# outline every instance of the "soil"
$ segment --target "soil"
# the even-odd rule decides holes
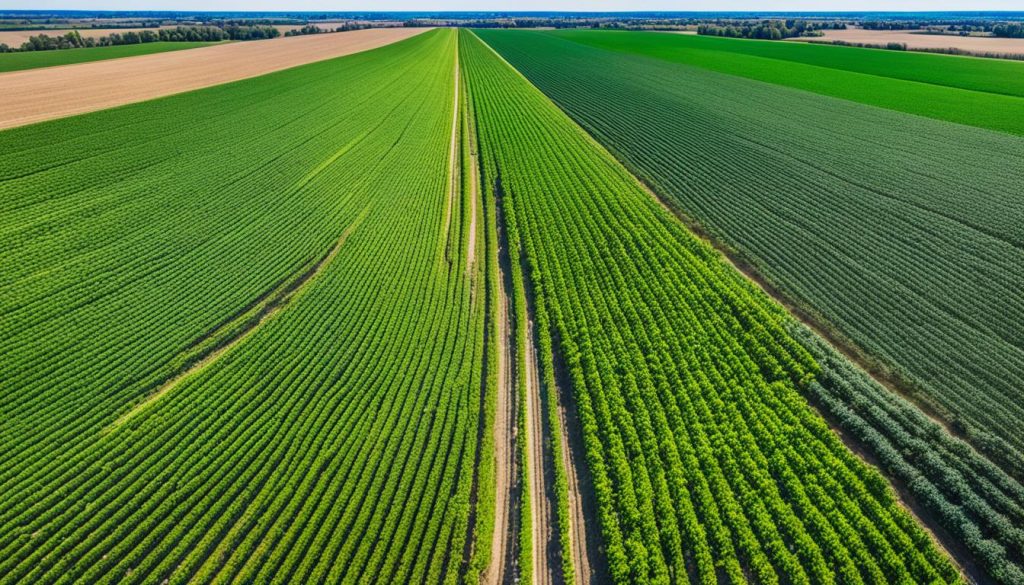
[[[882,45],[892,42],[905,43],[908,49],[953,49],[979,54],[987,53],[1024,55],[1024,38],[1008,38],[930,34],[923,34],[919,32],[902,30],[868,30],[860,28],[849,28],[845,30],[824,30],[824,36],[816,37],[805,37],[790,39],[794,41],[815,42],[845,41],[843,42]]]
[[[454,69],[454,87],[453,114],[451,127],[449,151],[449,177],[447,193],[445,220],[445,241],[450,243],[450,229],[455,198],[460,186],[460,167],[459,163],[460,159],[458,150],[459,144],[459,113],[460,97],[459,90],[460,74],[458,58],[456,54]]]
[[[512,331],[509,310],[511,284],[505,285],[506,278],[501,278],[502,290],[498,297],[498,321],[497,325],[498,353],[498,376],[494,431],[496,466],[496,494],[494,530],[492,540],[491,557],[482,582],[493,585],[512,582],[512,572],[514,534],[512,527],[512,518],[517,507],[512,492],[512,480],[516,475],[514,423],[515,419],[515,386],[511,368],[515,361],[510,336]]]
[[[422,28],[387,28],[232,43],[200,48],[63,66],[18,71],[0,74],[0,94],[4,99],[4,107],[0,109],[0,129],[7,128],[124,105],[257,76],[313,62],[369,50],[411,37],[430,29]]]
[[[527,343],[524,349],[526,357],[526,415],[528,464],[529,468],[528,476],[531,499],[532,533],[533,584],[548,585],[560,582],[561,572],[558,559],[560,547],[554,525],[555,504],[552,491],[553,479],[545,466],[544,410],[541,389],[539,365],[535,342],[535,326],[531,317],[527,325]]]

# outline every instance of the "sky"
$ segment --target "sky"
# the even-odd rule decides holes
[[[717,11],[915,11],[976,10],[1024,10],[1024,1],[1019,0],[706,0],[673,1],[669,0],[382,0],[83,0],[0,0],[0,9],[179,10],[261,10],[265,11],[282,10],[296,11],[311,10],[438,11],[442,10],[555,11],[639,11],[644,10]]]

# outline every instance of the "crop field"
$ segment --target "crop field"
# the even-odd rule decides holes
[[[143,44],[88,48],[84,49],[59,51],[44,51],[13,53],[0,53],[0,73],[21,70],[64,65],[143,55],[202,47],[214,44],[205,42],[157,42]]]
[[[1024,474],[1020,427],[1024,365],[1019,324],[1024,322],[1020,242],[1024,206],[1016,195],[1024,186],[1024,142],[1016,137],[912,117],[665,62],[596,49],[545,33],[481,31],[480,35],[678,209],[795,304],[798,312],[852,345],[885,379],[897,382],[939,414],[1016,481],[1008,478],[1015,510],[1021,503],[1018,480]],[[976,520],[984,529],[973,546],[991,548],[991,567],[1014,563],[1017,576],[1023,559],[1019,529],[988,534],[989,520]],[[945,466],[926,472],[941,485],[947,481]],[[1020,526],[1016,517],[996,514],[998,524]],[[950,516],[945,522],[959,531],[968,524]],[[843,120],[849,121],[841,133],[830,130]]]
[[[0,583],[509,583],[1016,584],[1024,582],[1024,355],[1024,203],[1024,130],[1013,108],[1024,92],[1004,64],[813,45],[614,31],[422,28],[439,22],[405,20],[406,26],[234,44],[88,63],[95,48],[7,54],[37,69],[0,74],[0,89],[13,97],[0,115],[0,446]],[[803,87],[814,70],[829,91]],[[914,109],[954,104],[945,117]],[[51,89],[33,105],[31,87]],[[72,80],[96,80],[91,93]]]
[[[1024,62],[831,46],[785,43],[687,35],[628,32],[614,33],[570,30],[549,33],[564,39],[606,50],[639,55],[803,90],[903,112],[1020,135],[1024,135],[1024,122],[1020,113],[1024,108]]]
[[[18,129],[4,134],[4,242],[12,261],[4,263],[3,457],[0,582],[116,582],[266,580],[321,583],[345,575],[373,581],[453,581],[467,536],[480,404],[483,308],[476,273],[466,269],[466,222],[447,194],[448,149],[453,113],[455,34],[440,31],[377,52],[119,111]],[[55,134],[68,137],[60,150],[45,144]],[[344,108],[334,99],[344,87],[347,97]],[[193,366],[217,357],[211,366],[193,372]]]
[[[695,582],[716,582],[719,570],[735,582],[751,575],[764,582],[878,582],[954,580],[956,574],[895,501],[883,480],[856,459],[800,397],[797,389],[816,368],[810,356],[785,330],[786,316],[644,193],[623,168],[580,133],[570,120],[483,44],[464,31],[461,52],[478,128],[483,172],[481,180],[506,211],[511,253],[525,256],[526,273],[536,299],[536,322],[544,345],[558,345],[581,419],[612,579],[665,582],[691,577]]]

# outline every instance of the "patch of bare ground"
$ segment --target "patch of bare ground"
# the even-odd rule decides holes
[[[446,243],[446,256],[450,247],[451,235],[450,230],[456,194],[459,193],[460,181],[459,127],[460,85],[460,72],[458,55],[456,51],[454,67],[454,80],[453,111],[451,127],[449,151],[449,164],[448,183],[445,214],[444,242]]]
[[[118,428],[158,401],[181,383],[208,367],[225,354],[242,343],[264,324],[278,314],[316,279],[336,256],[349,236],[357,229],[370,210],[367,206],[351,225],[346,228],[327,254],[255,301],[252,305],[239,313],[237,317],[228,321],[203,337],[210,339],[217,339],[218,343],[208,348],[207,353],[198,355],[183,369],[167,379],[143,400],[117,419],[104,432]]]
[[[908,49],[940,50],[945,49],[953,49],[976,54],[993,54],[1024,55],[1024,38],[1006,38],[983,36],[969,36],[934,34],[924,34],[920,32],[901,30],[870,30],[854,27],[843,30],[825,30],[823,36],[815,37],[799,37],[788,40],[803,42],[827,42],[838,41],[883,46],[889,43],[904,43]]]
[[[476,246],[477,216],[477,202],[479,195],[479,186],[478,155],[475,144],[471,138],[469,146],[470,150],[469,156],[470,160],[469,170],[470,192],[470,224],[468,237],[467,254],[467,262],[466,271],[470,271],[475,260]]]
[[[176,51],[109,60],[11,72],[0,74],[0,94],[3,98],[3,106],[0,110],[0,129],[9,128],[143,101],[253,77],[301,65],[369,50],[409,38],[430,29],[422,28],[386,28],[232,43],[199,48],[187,51]]]

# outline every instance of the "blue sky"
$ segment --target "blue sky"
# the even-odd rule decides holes
[[[563,0],[556,2],[540,0],[292,0],[285,2],[281,0],[0,0],[0,9],[58,9],[163,10],[487,10],[627,11],[638,10],[697,10],[838,11],[873,11],[982,10],[1024,10],[1024,0],[954,0],[900,0],[894,1],[862,0],[691,0],[686,2],[666,0]]]

